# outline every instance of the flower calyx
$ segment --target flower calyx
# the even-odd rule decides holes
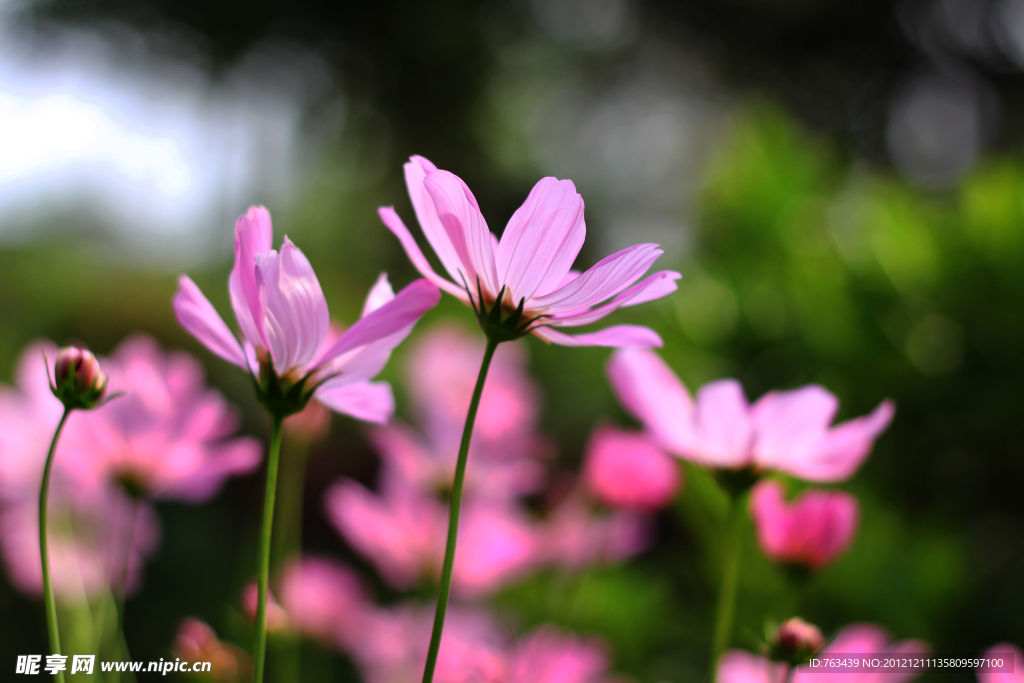
[[[540,326],[534,324],[539,320],[548,316],[540,315],[524,318],[525,297],[521,298],[515,309],[509,312],[504,304],[507,286],[503,285],[494,301],[488,306],[483,293],[479,277],[478,276],[476,298],[467,283],[463,282],[479,324],[487,338],[498,343],[516,340],[526,335],[533,329]]]
[[[64,405],[66,410],[81,409],[87,410],[102,405],[109,378],[101,369],[98,361],[92,352],[72,345],[60,350],[54,365],[54,379],[49,382],[51,391]],[[46,360],[47,373],[49,373],[49,364]]]
[[[255,389],[258,401],[276,418],[283,419],[304,410],[319,386],[336,375],[313,378],[317,373],[316,368],[300,376],[290,372],[280,377],[274,370],[272,361],[266,352],[258,353],[260,370],[258,377],[250,371],[250,376]]]

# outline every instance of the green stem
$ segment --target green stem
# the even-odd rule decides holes
[[[432,683],[447,609],[455,553],[464,478],[470,442],[483,388],[491,361],[499,342],[489,337],[468,412],[461,441],[451,494],[450,507],[450,515],[445,554],[432,633],[423,676],[422,683]]]
[[[51,653],[57,655],[61,654],[61,650],[55,601],[51,581],[48,551],[47,530],[47,514],[49,482],[56,445],[60,434],[71,411],[71,407],[66,407],[55,432],[49,450],[44,469],[39,498],[39,536],[45,606]],[[54,678],[60,683],[64,682],[64,672],[58,672]]]
[[[114,588],[114,595],[116,614],[116,639],[115,646],[119,650],[120,658],[124,660],[130,660],[130,655],[124,630],[127,595],[133,546],[135,539],[135,529],[137,525],[141,507],[141,501],[132,498],[132,510],[130,518],[130,526],[128,531],[126,551],[119,585]]]
[[[718,663],[724,651],[729,645],[735,611],[742,545],[743,495],[730,495],[728,502],[725,558],[711,656],[710,666],[711,676],[708,683],[715,683]]]
[[[266,649],[266,610],[269,576],[271,540],[273,527],[274,510],[283,417],[273,416],[266,482],[259,552],[258,591],[256,621],[256,641],[254,651],[254,683],[262,683],[263,679]]]

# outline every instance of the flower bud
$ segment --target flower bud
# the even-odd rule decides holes
[[[785,661],[791,664],[796,665],[805,661],[824,646],[825,641],[820,630],[815,626],[797,617],[793,617],[780,624],[771,638],[772,659],[778,661]]]
[[[52,392],[68,408],[89,409],[95,407],[105,392],[108,380],[107,375],[103,373],[95,356],[90,351],[71,346],[61,350],[55,362],[55,386],[51,387]]]

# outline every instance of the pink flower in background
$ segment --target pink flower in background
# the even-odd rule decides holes
[[[385,225],[397,236],[413,264],[425,278],[465,302],[490,309],[502,295],[501,307],[511,312],[523,301],[523,321],[542,316],[529,331],[546,341],[569,346],[661,346],[661,339],[650,328],[622,325],[572,337],[557,329],[594,323],[616,309],[656,299],[675,291],[679,273],[664,270],[636,283],[662,252],[655,244],[640,244],[605,258],[583,274],[570,270],[585,240],[584,205],[572,182],[548,177],[539,181],[508,223],[499,242],[489,230],[473,194],[461,179],[416,155],[404,167],[409,194],[421,229],[452,280],[436,275],[410,233],[391,206],[378,210]],[[479,289],[484,301],[476,301]]]
[[[610,427],[597,427],[591,437],[586,452],[583,467],[583,481],[590,492],[597,500],[613,507],[653,510],[664,506],[671,501],[679,487],[681,478],[678,464],[658,447],[644,434],[630,432]]]
[[[248,680],[251,675],[251,663],[247,655],[235,645],[220,641],[214,631],[205,623],[194,618],[187,618],[180,625],[173,648],[174,654],[181,659],[190,662],[211,662],[210,672],[213,680],[225,683]]]
[[[16,389],[0,385],[0,501],[12,502],[37,499],[49,444],[64,409],[61,403],[51,392],[47,377],[48,370],[44,355],[53,360],[58,352],[57,346],[47,341],[37,341],[28,345],[19,358],[15,371]],[[55,458],[56,465],[52,482],[55,489],[61,488],[63,477],[61,469],[63,444],[59,444]],[[82,417],[82,413],[74,412],[69,417],[65,432],[72,430],[75,423]],[[35,545],[38,558],[38,538]]]
[[[453,470],[460,437],[484,350],[483,341],[454,325],[442,324],[433,328],[419,340],[410,353],[407,364],[408,389],[417,421],[428,440],[437,451],[451,454],[449,469]],[[470,462],[483,457],[506,459],[523,455],[537,447],[536,427],[541,405],[539,389],[527,373],[524,349],[520,344],[506,343],[498,348],[492,361],[475,422]]]
[[[1010,664],[1013,672],[1002,672],[978,671],[977,676],[979,683],[1024,683],[1024,655],[1019,648],[1009,643],[1000,643],[990,648],[983,656],[987,658],[1003,659],[1005,664]]]
[[[310,388],[316,386],[316,397],[331,409],[368,421],[385,422],[393,410],[393,398],[388,384],[368,381],[384,367],[392,349],[406,337],[421,315],[438,302],[439,289],[425,280],[415,281],[396,296],[383,274],[370,292],[360,320],[334,340],[329,339],[329,315],[325,297],[311,265],[302,252],[286,237],[280,251],[273,250],[270,213],[262,207],[253,207],[235,223],[235,264],[228,282],[232,305],[244,338],[244,344],[239,343],[208,300],[187,276],[181,276],[173,305],[179,323],[214,354],[258,375],[263,364],[286,384],[298,383],[308,376]]]
[[[126,574],[124,565],[127,561],[127,594],[140,588],[143,564],[155,551],[159,543],[159,523],[152,507],[142,502],[129,500],[119,491],[85,501],[75,501],[55,490],[50,500],[49,537],[48,541],[51,576],[55,594],[66,600],[83,600],[111,589],[120,590]],[[33,595],[42,594],[42,578],[39,546],[37,501],[27,500],[7,508],[0,516],[0,544],[12,584],[21,591]]]
[[[790,504],[785,503],[783,487],[776,481],[762,481],[755,486],[751,494],[750,508],[757,530],[759,543],[765,555],[774,561],[805,566],[812,569],[821,569],[842,554],[851,543],[857,527],[859,510],[855,497],[843,492],[812,489],[805,490]]]
[[[843,628],[821,652],[820,656],[852,654],[890,656],[925,656],[931,651],[927,644],[918,640],[905,640],[893,643],[889,643],[889,636],[883,628],[870,624],[855,624]],[[815,671],[803,672],[798,668],[793,674],[792,683],[900,683],[916,676],[920,672],[914,671],[899,672],[825,673]]]
[[[906,640],[889,644],[889,636],[882,628],[869,624],[853,624],[842,629],[820,653],[819,657],[843,655],[872,655],[901,657],[913,655],[924,656],[930,651],[927,644],[917,640]],[[784,683],[790,670],[788,664],[771,662],[767,659],[739,650],[731,650],[723,654],[719,665],[716,683]],[[848,671],[830,672],[817,670],[803,671],[798,666],[788,679],[790,683],[901,683],[918,675],[918,671],[911,670],[899,672],[866,672]]]
[[[651,537],[649,516],[629,510],[613,511],[598,516],[577,494],[571,494],[550,512],[547,519],[538,529],[538,542],[539,562],[575,570],[579,570],[596,563],[610,563],[622,560],[640,552],[650,545]]]
[[[276,599],[272,592],[268,591],[267,597],[266,618],[267,632],[280,634],[288,632],[293,628],[288,614]],[[256,621],[258,594],[258,584],[254,581],[247,584],[243,589],[241,597],[241,606],[246,617],[252,622]]]
[[[327,492],[326,503],[328,516],[345,539],[359,552],[372,562],[388,583],[399,589],[410,589],[424,576],[434,578],[440,572],[444,537],[447,526],[447,511],[443,502],[402,482],[385,483],[379,496],[353,481],[341,481]],[[453,577],[453,590],[457,595],[474,597],[492,592],[516,578],[533,565],[537,556],[536,538],[530,523],[513,507],[468,500],[460,524],[460,542],[457,548]]]
[[[789,670],[789,665],[785,663],[775,663],[763,657],[740,650],[730,650],[724,653],[718,665],[716,683],[785,683]]]
[[[372,607],[367,598],[361,582],[353,570],[334,560],[316,557],[304,557],[287,565],[281,577],[281,604],[292,626],[300,632],[346,650],[351,648],[362,636],[367,616]]]
[[[604,681],[609,664],[606,650],[600,643],[561,632],[551,627],[542,627],[519,639],[510,650],[504,683],[597,683]]]
[[[262,454],[259,442],[249,437],[230,437],[238,427],[238,414],[218,392],[205,387],[203,369],[196,359],[182,352],[164,353],[153,339],[139,335],[125,340],[103,364],[110,376],[110,390],[124,393],[68,427],[57,464],[88,490],[97,491],[112,483],[123,483],[131,492],[154,498],[172,498],[196,502],[208,499],[218,491],[228,477],[251,472],[258,466]]]
[[[894,408],[892,402],[884,401],[871,414],[830,427],[838,406],[837,399],[821,386],[810,385],[794,390],[768,393],[751,406],[747,402],[740,384],[734,380],[721,380],[704,385],[693,401],[684,385],[658,355],[649,350],[629,349],[615,352],[608,366],[609,378],[621,402],[651,433],[663,447],[674,454],[702,465],[721,468],[749,467],[781,471],[809,481],[834,482],[848,479],[866,458],[875,440],[892,419]]]

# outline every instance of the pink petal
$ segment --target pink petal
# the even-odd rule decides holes
[[[734,380],[721,380],[705,385],[697,394],[694,415],[694,421],[697,440],[696,447],[691,457],[695,462],[714,467],[740,467],[751,464],[751,447],[754,431],[748,405],[741,386]]]
[[[172,306],[178,321],[187,331],[213,353],[225,360],[240,367],[245,367],[245,358],[239,343],[212,305],[190,278],[182,275],[178,281],[179,288],[172,302]]]
[[[378,211],[380,218],[399,240],[410,260],[421,275],[445,291],[468,303],[469,299],[465,290],[460,284],[456,284],[438,275],[432,268],[406,227],[392,207],[381,207]]]
[[[983,658],[1003,659],[1004,665],[1012,664],[1013,672],[995,672],[977,671],[978,683],[1024,683],[1024,655],[1019,648],[1009,643],[1000,643],[992,647],[985,652]]]
[[[695,444],[695,437],[693,429],[693,404],[687,389],[673,372],[655,352],[645,349],[624,349],[614,353],[607,367],[609,379],[620,401],[627,410],[642,423],[663,446],[677,455],[691,452]]]
[[[551,291],[563,280],[576,258],[585,240],[584,203],[572,182],[548,177],[537,182],[524,203],[509,220],[496,252],[498,280],[508,286],[514,302]]]
[[[677,462],[657,447],[643,434],[633,433],[610,427],[598,427],[594,432],[587,446],[583,468],[583,480],[589,490],[598,500],[611,506],[647,510],[655,510],[664,506],[671,501],[680,485],[680,474]]]
[[[302,370],[308,365],[326,337],[330,321],[326,300],[312,267],[302,252],[286,236],[280,254],[274,251],[257,255],[256,277],[265,311],[266,332],[276,371],[282,375],[294,368]]]
[[[876,438],[884,431],[893,418],[895,408],[891,401],[885,400],[871,414],[842,423],[830,430],[818,443],[816,448],[806,459],[797,461],[788,461],[782,469],[805,480],[819,482],[835,482],[849,479],[868,455]]]
[[[783,683],[789,667],[783,663],[773,663],[766,659],[741,650],[730,650],[723,654],[718,666],[716,683]]]
[[[422,279],[413,282],[398,293],[394,299],[364,317],[347,330],[319,356],[314,364],[321,366],[344,353],[400,331],[416,323],[425,311],[436,305],[440,297],[440,291],[434,284]]]
[[[783,561],[790,533],[791,520],[787,512],[782,487],[775,481],[764,481],[756,485],[751,493],[749,505],[752,517],[756,525],[759,544],[766,556],[775,561]]]
[[[393,414],[395,405],[391,386],[385,382],[368,382],[364,381],[335,387],[324,385],[319,388],[315,395],[316,399],[335,412],[349,415],[363,421],[378,424],[386,424]]]
[[[609,664],[607,652],[600,642],[593,640],[585,640],[573,635],[562,633],[549,626],[543,626],[523,637],[516,643],[509,656],[507,683],[597,683],[604,680]]]
[[[202,502],[210,499],[220,490],[228,477],[251,473],[259,464],[262,458],[262,446],[258,440],[247,437],[241,437],[232,440],[221,448],[211,449],[204,456],[200,465],[183,477],[167,481],[167,486],[155,485],[152,494],[154,498],[171,498],[188,502]]]
[[[257,255],[269,252],[272,247],[272,226],[269,212],[263,207],[254,206],[236,220],[235,239],[235,263],[229,279],[229,290],[233,307],[244,336],[255,346],[269,347],[265,329],[263,307],[259,295],[255,272]]]
[[[543,309],[552,314],[567,314],[581,312],[613,296],[628,287],[643,275],[663,252],[654,244],[641,244],[620,251],[605,258],[561,288],[542,296],[537,296],[530,301],[530,308],[537,310]]]
[[[385,304],[394,299],[395,295],[386,273],[382,272],[368,294],[360,317],[364,317]]]
[[[439,170],[428,160],[419,156],[413,156],[404,166],[406,183],[416,216],[426,238],[456,286],[461,285],[460,270],[465,270],[465,263],[441,221],[434,203],[424,183],[427,176]],[[416,263],[414,258],[414,263],[423,275],[432,280]],[[408,253],[410,247],[402,240]]]
[[[829,392],[819,385],[809,385],[795,390],[780,392],[770,392],[757,401],[752,408],[751,412],[757,432],[753,455],[759,464],[776,469],[786,469],[786,464],[807,459],[826,432],[838,408],[838,400]]]
[[[618,308],[658,298],[676,290],[675,280],[682,276],[672,271],[661,271],[626,289],[610,301],[602,305],[589,309],[578,309],[577,312],[552,314],[552,321],[559,326],[576,326],[589,324],[603,318]],[[654,296],[652,292],[659,296]]]
[[[593,332],[576,335],[569,335],[561,332],[551,327],[542,327],[534,329],[532,333],[536,336],[548,342],[570,347],[589,346],[601,346],[617,348],[638,348],[661,347],[663,343],[659,335],[647,327],[632,325],[618,325]]]
[[[499,289],[493,250],[493,238],[470,190],[461,179],[447,171],[439,170],[428,175],[424,181],[424,186],[433,202],[438,217],[451,242],[463,273],[452,276],[456,282],[461,282],[463,277],[474,288],[478,277],[485,292],[496,296]]]

